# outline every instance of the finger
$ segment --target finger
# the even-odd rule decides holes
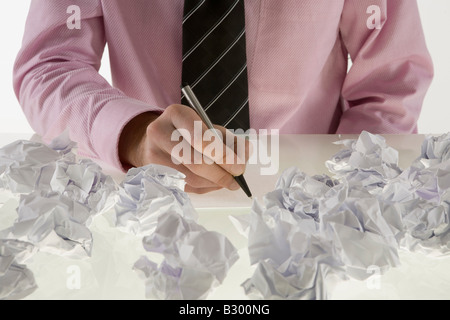
[[[217,189],[224,188],[215,183],[194,173],[182,163],[177,164],[173,162],[170,156],[165,151],[155,148],[148,147],[145,156],[144,164],[157,164],[167,166],[172,168],[182,173],[186,176],[185,180],[187,184],[196,189]]]
[[[189,185],[186,185],[185,188],[185,192],[189,193],[202,194],[208,193],[214,191],[216,191],[222,189],[221,187],[211,188],[196,188]]]
[[[217,164],[226,171],[235,176],[241,175],[245,170],[245,161],[238,161],[237,155],[234,153],[234,149],[229,147],[223,143],[224,137],[222,129],[218,131],[219,138],[216,138],[216,135],[214,131],[207,128],[195,111],[185,106],[180,106],[172,109],[171,114],[172,123],[175,128],[180,130],[180,132],[183,136],[192,146],[196,150],[202,154],[206,155],[209,159]],[[183,109],[188,108],[188,110]]]
[[[253,152],[253,146],[245,136],[235,134],[229,130],[221,126],[215,125],[216,129],[221,131],[222,135],[225,137],[224,142],[230,149],[234,150],[237,160],[239,164],[246,164]]]
[[[186,139],[181,139],[178,146],[168,150],[164,150],[167,152],[167,157],[171,158],[172,162],[177,164],[181,163],[191,172],[196,176],[198,176],[208,180],[218,186],[230,189],[231,190],[237,190],[239,186],[232,175],[214,162],[206,163],[202,157],[204,156],[193,148]],[[176,153],[172,150],[177,150]],[[179,148],[181,152],[178,152]]]

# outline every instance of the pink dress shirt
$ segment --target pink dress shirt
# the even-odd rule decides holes
[[[426,46],[416,1],[409,0],[245,0],[247,50],[251,128],[279,129],[281,133],[360,133],[363,129],[375,133],[417,133],[417,123],[424,97],[433,77],[433,66]],[[136,115],[149,111],[162,111],[169,105],[180,102],[182,18],[184,0],[32,0],[21,51],[18,55],[14,70],[14,89],[26,116],[34,130],[48,141],[68,129],[84,155],[101,159],[119,168],[118,143],[122,128]],[[98,72],[106,42],[109,48],[113,84],[108,83]],[[376,4],[381,10],[381,29],[368,28],[367,23],[372,14],[367,8]],[[80,29],[69,29],[66,22],[73,14],[67,9],[72,5],[78,5],[81,13]],[[353,64],[347,73],[349,56]]]

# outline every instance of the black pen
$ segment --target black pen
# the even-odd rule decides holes
[[[222,141],[223,141],[221,137],[217,134],[216,130],[213,125],[196,96],[188,84],[183,84],[182,88],[182,92],[188,101],[191,106],[197,113],[208,128],[212,130],[217,138]],[[239,176],[234,176],[234,178],[239,185],[250,199],[252,195],[248,186],[242,174]]]

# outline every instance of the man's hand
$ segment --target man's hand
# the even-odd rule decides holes
[[[134,167],[139,167],[149,164],[159,164],[174,168],[186,175],[186,192],[204,193],[224,188],[235,190],[240,188],[232,176],[241,175],[245,170],[245,164],[249,159],[250,145],[244,138],[233,135],[223,127],[215,126],[221,132],[224,140],[232,137],[234,141],[234,150],[231,150],[223,143],[222,158],[218,159],[212,154],[207,154],[205,149],[212,141],[203,141],[202,137],[195,137],[194,122],[198,121],[202,123],[202,136],[208,129],[194,110],[186,106],[180,105],[171,105],[160,115],[151,112],[139,115],[128,123],[122,132],[119,144],[119,152],[121,163]],[[191,156],[188,162],[178,159],[182,164],[175,164],[172,160],[172,150],[181,141],[171,141],[172,133],[180,128],[190,133],[191,141],[183,137],[191,149]],[[207,157],[215,162],[209,165],[203,161],[200,165],[194,163],[194,156]],[[245,159],[238,161],[237,150],[238,145],[245,145]],[[227,149],[229,154],[234,154],[232,163],[226,163]],[[238,143],[238,139],[245,140]]]

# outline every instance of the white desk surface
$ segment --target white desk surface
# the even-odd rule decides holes
[[[26,299],[145,299],[145,284],[131,268],[141,255],[147,255],[156,259],[158,255],[150,255],[143,249],[140,238],[119,231],[110,222],[114,212],[111,210],[95,218],[91,228],[94,241],[92,257],[84,260],[74,260],[39,252],[28,265],[34,275],[39,288]],[[378,287],[374,288],[365,281],[348,280],[330,284],[329,299],[450,299],[450,257],[434,258],[415,253],[400,252],[401,266],[390,270],[380,278]],[[223,284],[214,290],[208,298],[221,300],[238,299],[248,299],[240,285],[253,274],[254,266],[250,266],[247,251],[247,240],[237,232],[228,216],[249,213],[252,203],[241,190],[234,192],[222,190],[204,195],[191,195],[191,199],[199,214],[199,223],[209,230],[217,231],[227,236],[239,251],[240,259],[232,266]],[[280,140],[280,169],[276,176],[260,176],[258,165],[249,165],[245,175],[250,188],[257,199],[261,199],[264,194],[274,189],[275,182],[283,170],[291,166],[296,166],[309,175],[328,173],[324,163],[342,147],[332,143],[339,140],[359,137],[356,135],[281,135]],[[399,166],[405,170],[420,153],[420,148],[424,135],[384,135],[388,144],[399,151],[400,159]],[[81,289],[69,290],[66,284],[69,276],[68,271],[70,266],[77,266],[81,272]],[[9,202],[10,210],[1,210],[0,223],[0,230],[10,226],[15,218],[15,206]],[[0,147],[19,139],[30,139],[31,135],[3,134],[0,137]],[[118,183],[124,178],[123,174],[101,163],[106,173],[111,175]]]

